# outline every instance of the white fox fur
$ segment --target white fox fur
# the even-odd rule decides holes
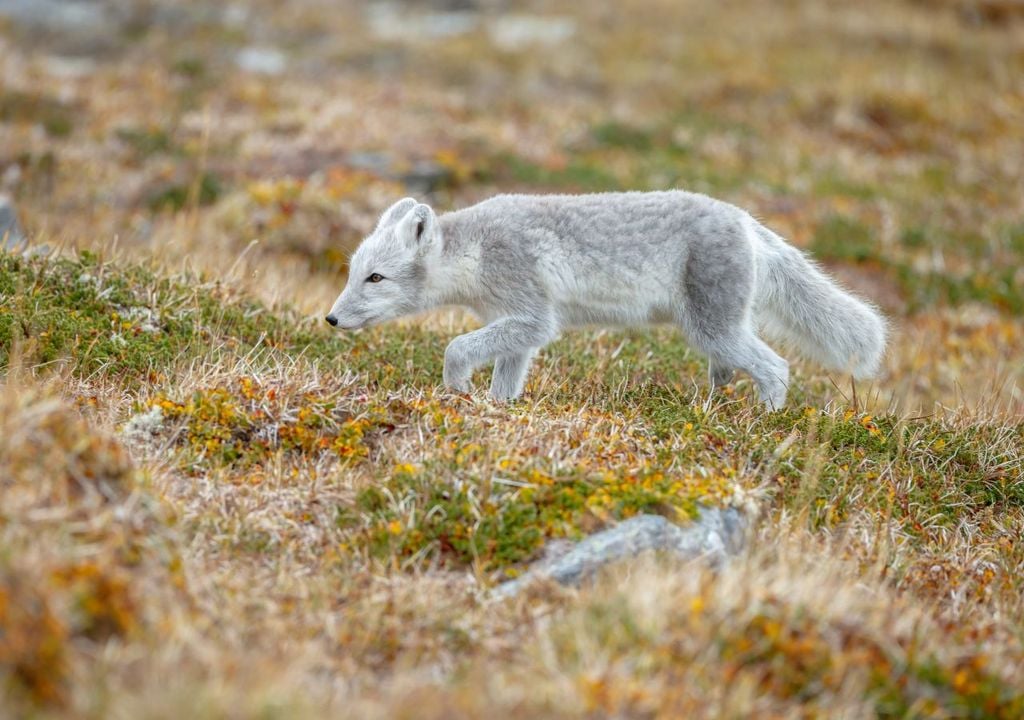
[[[789,379],[788,364],[759,338],[758,334],[790,344],[807,357],[832,370],[849,371],[858,378],[875,375],[885,348],[886,324],[875,308],[842,290],[801,253],[740,208],[696,193],[668,191],[578,195],[504,195],[439,217],[427,206],[407,197],[391,206],[351,258],[348,282],[326,319],[334,326],[354,329],[444,305],[462,305],[475,313],[486,326],[455,338],[445,352],[444,382],[453,389],[467,392],[472,371],[488,363],[495,363],[490,392],[497,399],[519,397],[534,354],[566,328],[596,324],[635,325],[670,322],[682,329],[691,344],[708,355],[712,385],[728,383],[735,369],[749,373],[769,409],[784,405]]]

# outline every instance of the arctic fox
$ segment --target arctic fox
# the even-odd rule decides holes
[[[681,191],[561,195],[501,195],[465,209],[437,216],[429,206],[407,197],[391,206],[352,256],[346,286],[326,318],[330,325],[352,330],[443,305],[466,306],[486,324],[482,328],[454,338],[445,351],[443,378],[448,387],[466,393],[474,369],[494,362],[490,393],[499,400],[519,397],[534,354],[566,328],[595,324],[634,325],[671,322],[681,329],[691,344],[708,356],[712,386],[727,384],[736,369],[750,374],[766,407],[777,410],[785,401],[789,379],[788,363],[761,340],[758,333],[795,346],[803,355],[831,369],[851,372],[857,378],[875,375],[885,348],[886,324],[875,308],[843,291],[799,251],[738,207],[703,195]]]

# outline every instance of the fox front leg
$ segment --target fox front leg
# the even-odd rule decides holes
[[[516,397],[520,392],[533,348],[538,348],[546,344],[556,336],[556,330],[550,317],[545,315],[533,317],[504,317],[477,330],[455,338],[448,346],[445,353],[444,380],[446,386],[459,392],[469,392],[470,378],[474,370],[496,360],[496,373],[500,372],[502,380],[497,380],[497,388],[492,381],[492,393],[497,397]],[[503,360],[507,357],[523,358],[520,361]],[[515,382],[505,382],[514,376]]]
[[[504,355],[496,358],[490,389],[490,395],[496,400],[509,400],[514,399],[521,395],[530,366],[532,362],[534,352],[531,348],[528,352],[511,355]]]

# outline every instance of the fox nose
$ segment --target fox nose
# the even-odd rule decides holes
[[[325,319],[327,323],[331,325],[332,326],[336,326],[338,325],[338,321],[336,317],[332,315],[328,315]]]

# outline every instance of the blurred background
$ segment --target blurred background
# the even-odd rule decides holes
[[[233,278],[268,302],[286,302],[316,316],[332,301],[344,280],[346,257],[388,203],[410,193],[444,211],[501,192],[577,192],[678,187],[712,194],[739,204],[824,262],[842,281],[883,306],[898,328],[883,387],[911,404],[993,403],[1020,412],[1024,324],[1024,4],[1016,0],[778,0],[588,2],[488,0],[353,2],[334,0],[163,1],[151,0],[0,0],[0,192],[28,238],[49,247],[107,249],[176,269],[184,264],[215,275],[233,267]]]

